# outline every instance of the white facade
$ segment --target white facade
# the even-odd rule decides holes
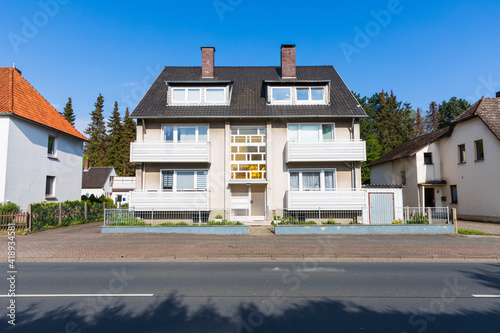
[[[452,134],[432,143],[418,151],[415,155],[377,165],[371,166],[371,175],[372,183],[383,184],[402,184],[402,171],[406,177],[406,185],[403,189],[404,205],[414,207],[428,206],[434,196],[434,207],[445,207],[456,208],[458,216],[465,219],[479,220],[500,221],[500,207],[498,197],[500,185],[500,141],[491,131],[479,117],[455,124]],[[482,139],[484,150],[484,159],[477,160],[475,142]],[[465,162],[459,162],[459,145],[465,145]],[[424,164],[424,153],[432,153],[432,164]],[[452,199],[452,187],[456,188],[457,200]]]
[[[29,204],[43,201],[56,202],[62,202],[68,200],[79,200],[81,188],[81,167],[83,151],[83,141],[74,137],[46,127],[12,116],[0,116],[0,203],[9,201],[18,204],[23,210],[27,209]],[[49,135],[55,139],[55,150],[52,155],[48,154]],[[46,193],[47,188],[47,177],[53,177],[50,193]]]

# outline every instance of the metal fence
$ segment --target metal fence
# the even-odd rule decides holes
[[[181,211],[149,210],[117,209],[106,209],[104,215],[104,226],[125,225],[149,225],[174,224],[193,224],[220,223],[235,222],[246,223],[252,218],[248,216],[248,210],[244,209],[215,209],[209,210]]]
[[[268,209],[262,223],[289,224],[376,224],[450,224],[450,216],[448,207],[395,207],[381,213],[380,209],[366,208],[355,210],[334,210],[328,209],[302,210],[282,208]],[[104,216],[104,226],[123,225],[146,225],[214,223],[239,222],[245,224],[250,224],[255,221],[255,217],[249,215],[249,209],[221,209],[186,211],[144,210],[138,211],[131,209],[106,209]]]
[[[16,230],[23,230],[28,229],[28,216],[29,216],[27,212],[22,212],[18,213],[4,213],[0,214],[0,231],[7,231],[9,226],[13,226]]]
[[[354,224],[363,223],[363,210],[332,210],[319,208],[316,210],[301,210],[281,208],[278,208],[271,211],[272,219],[276,224],[298,224],[302,223],[329,224]]]

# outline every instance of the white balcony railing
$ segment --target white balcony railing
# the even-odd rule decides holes
[[[113,180],[113,184],[112,186],[113,190],[126,190],[135,189],[136,182],[135,177],[114,177]]]
[[[136,210],[154,210],[177,211],[188,211],[209,210],[209,191],[178,191],[174,192],[170,191],[154,190],[136,190],[131,193],[131,199],[130,206]]]
[[[138,162],[210,162],[210,142],[196,142],[190,143],[184,142],[180,143],[164,142],[156,142],[135,142],[131,143],[130,161],[133,163]]]
[[[366,192],[360,189],[337,189],[333,191],[287,191],[287,209],[314,210],[319,208],[323,209],[340,210],[359,210],[364,209]]]
[[[287,142],[286,147],[286,162],[316,162],[353,161],[366,161],[366,148],[365,141],[359,140],[337,140],[333,142]]]

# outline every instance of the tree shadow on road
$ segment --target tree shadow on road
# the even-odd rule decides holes
[[[293,304],[291,300],[275,298],[270,298],[267,304],[240,303],[232,316],[219,312],[214,303],[209,301],[194,311],[184,304],[182,297],[172,294],[151,305],[145,311],[135,311],[130,307],[130,303],[120,303],[117,307],[106,306],[89,316],[89,309],[75,303],[45,312],[41,304],[33,303],[29,310],[16,313],[17,325],[13,327],[7,324],[6,316],[0,323],[0,332],[58,332],[68,333],[101,332],[243,332],[385,332],[496,332],[500,324],[500,309],[488,310],[469,310],[454,311],[448,307],[451,302],[440,302],[436,298],[423,307],[415,307],[415,312],[401,311],[397,309],[374,309],[347,301],[339,301],[324,299]]]

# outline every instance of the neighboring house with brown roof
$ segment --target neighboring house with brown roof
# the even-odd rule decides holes
[[[81,167],[83,151],[83,143],[87,139],[81,134],[22,76],[20,71],[12,67],[0,68],[0,202],[14,202],[26,210],[30,203],[45,201],[58,202],[79,199],[81,190]]]
[[[136,189],[132,194],[131,206],[138,210],[189,211],[205,211],[211,220],[221,210],[231,213],[231,218],[248,221],[269,221],[274,208],[294,210],[362,210],[365,206],[365,193],[361,187],[361,162],[366,159],[365,142],[360,139],[359,119],[367,116],[333,66],[295,66],[295,45],[281,45],[281,66],[253,67],[214,67],[214,48],[202,46],[202,67],[165,67],[132,113],[132,117],[137,119],[137,141],[131,145],[131,162],[136,163]]]
[[[500,207],[498,199],[500,192],[500,91],[495,98],[482,98],[453,121],[449,127],[418,137],[403,144],[370,164],[372,184],[404,184],[403,193],[405,206],[446,207],[457,208],[458,216],[465,219],[490,220],[500,221]]]

